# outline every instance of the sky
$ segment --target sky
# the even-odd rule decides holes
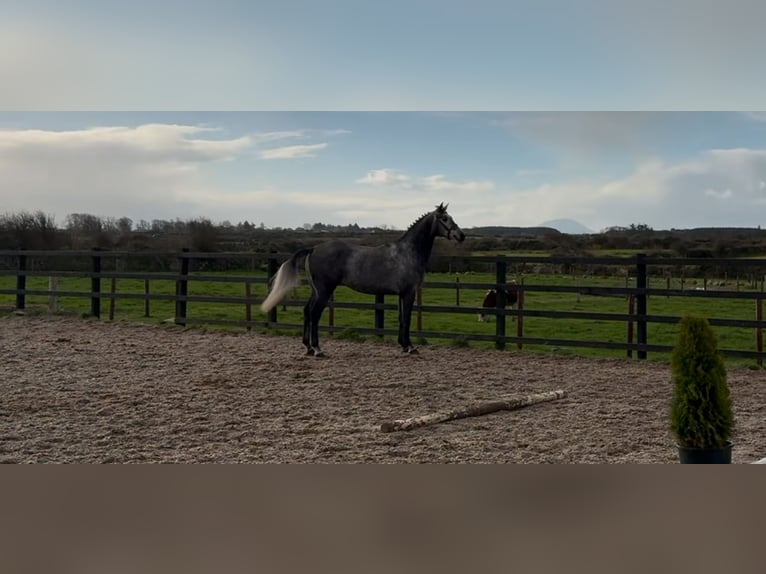
[[[349,0],[217,1],[138,0],[119,4],[90,0],[0,0],[0,212],[45,210],[61,225],[69,212],[144,220],[206,217],[215,221],[264,223],[267,227],[295,227],[314,222],[404,227],[443,200],[461,227],[490,225],[533,226],[555,219],[573,219],[595,231],[614,225],[647,224],[656,229],[762,225],[766,197],[766,81],[760,55],[766,52],[766,3],[755,1],[700,2],[696,0],[632,1],[593,0],[353,2]]]

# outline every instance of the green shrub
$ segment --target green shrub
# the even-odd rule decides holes
[[[730,440],[734,424],[732,406],[723,357],[718,350],[718,340],[707,319],[686,314],[679,323],[679,332],[671,359],[674,393],[671,405],[671,428],[682,447],[700,448],[723,447]]]

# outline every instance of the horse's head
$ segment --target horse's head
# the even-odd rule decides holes
[[[435,235],[457,240],[458,242],[462,242],[465,238],[465,234],[447,212],[447,206],[441,203],[434,212],[434,219]]]

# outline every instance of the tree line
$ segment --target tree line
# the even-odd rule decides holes
[[[197,252],[235,251],[288,252],[307,244],[313,244],[332,236],[363,244],[373,245],[396,240],[404,231],[387,228],[318,223],[306,224],[296,228],[269,228],[264,224],[245,221],[234,224],[227,221],[216,223],[206,218],[140,221],[135,222],[129,218],[102,217],[85,213],[73,213],[66,216],[62,225],[57,224],[54,217],[42,211],[0,214],[0,249],[54,250],[95,248],[131,251],[178,251],[184,248]],[[733,257],[766,255],[766,232],[758,228],[712,228],[655,230],[644,224],[633,224],[627,227],[612,227],[595,234],[566,234],[546,227],[486,227],[466,229],[467,237],[465,243],[437,242],[435,249],[438,254],[468,255],[478,252],[546,251],[557,255],[588,256],[594,251],[613,250],[641,250],[650,255],[665,255],[671,257]]]

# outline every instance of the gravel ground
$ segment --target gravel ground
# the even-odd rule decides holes
[[[326,358],[305,357],[299,339],[130,323],[112,323],[66,317],[5,315],[0,320],[0,463],[246,462],[459,463],[676,463],[675,443],[668,429],[668,407],[671,391],[669,366],[636,360],[601,359],[436,346],[421,347],[419,355],[402,355],[394,344],[323,339]],[[728,370],[737,419],[733,463],[752,462],[766,456],[766,370],[735,368]],[[520,409],[451,421],[404,432],[382,433],[381,422],[467,406],[474,402],[558,389],[568,392],[565,398]]]

